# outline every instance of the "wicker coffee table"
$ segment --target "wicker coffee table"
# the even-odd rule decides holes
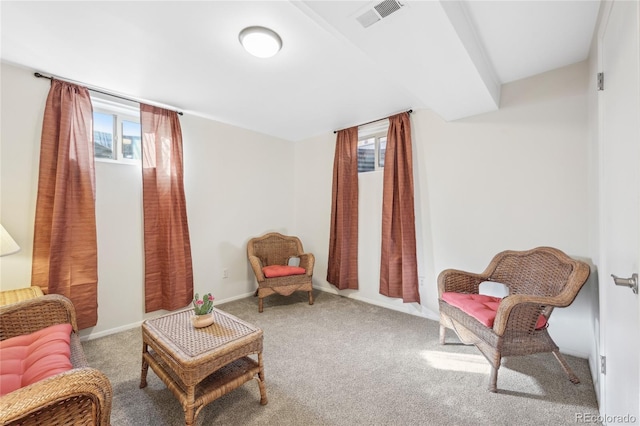
[[[213,314],[215,319],[213,324],[204,328],[194,328],[190,321],[191,311],[183,311],[144,321],[142,325],[143,349],[140,387],[144,388],[147,384],[146,377],[149,366],[175,395],[183,407],[186,425],[192,425],[201,409],[207,404],[254,378],[258,381],[262,405],[267,403],[264,374],[262,350],[263,346],[263,334],[262,330],[227,313],[214,309]],[[249,355],[257,355],[257,362],[253,357]]]

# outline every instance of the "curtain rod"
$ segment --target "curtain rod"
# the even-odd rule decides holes
[[[383,118],[382,118],[374,120],[364,123],[358,125],[358,127],[377,122],[377,121],[381,121],[388,118],[389,117],[385,117]],[[409,114],[410,114],[414,111],[411,109],[408,110],[404,112],[406,112]],[[335,134],[340,130],[334,130],[333,134],[334,133]],[[395,115],[397,114],[393,114],[391,115]],[[343,130],[345,129],[340,129]]]
[[[90,91],[103,94],[121,99],[138,103],[141,103],[141,101],[137,99],[127,97],[109,92],[103,90],[90,87],[83,83],[77,82],[70,80],[56,77],[48,76],[42,74],[38,72],[34,72],[34,76],[38,78],[45,78],[51,80],[55,79],[85,86]],[[182,116],[183,112],[176,110],[172,108],[178,114]]]

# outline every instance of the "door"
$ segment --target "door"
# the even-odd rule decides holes
[[[600,36],[600,64],[604,77],[604,89],[599,95],[600,112],[601,195],[600,223],[601,231],[601,262],[599,274],[601,304],[600,308],[602,352],[606,359],[606,372],[601,377],[601,413],[605,424],[639,424],[640,382],[640,297],[628,287],[616,286],[612,278],[612,274],[627,278],[640,271],[640,172],[640,61],[639,25],[640,13],[638,1],[614,1],[603,18]]]

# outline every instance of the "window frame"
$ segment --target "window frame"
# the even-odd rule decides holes
[[[124,158],[123,145],[123,121],[133,122],[141,125],[139,104],[134,102],[116,101],[95,96],[92,93],[91,100],[94,112],[110,115],[114,116],[113,142],[114,150],[114,158],[108,158],[94,157],[94,161],[117,164],[137,165],[141,165],[143,159],[132,159]],[[142,145],[142,133],[140,142]]]
[[[389,120],[385,119],[380,121],[358,127],[358,145],[363,141],[374,138],[374,170],[368,170],[358,171],[358,174],[364,173],[377,172],[384,170],[384,165],[380,166],[380,139],[387,138],[388,134]]]

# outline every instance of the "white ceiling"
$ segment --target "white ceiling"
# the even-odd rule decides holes
[[[406,6],[365,29],[355,18],[381,1],[166,1],[47,2],[1,1],[1,60],[103,89],[293,141],[380,118],[407,109],[430,108],[449,121],[497,109],[501,84],[585,60],[588,54],[599,9],[599,0],[545,1],[400,1]],[[284,44],[280,53],[271,59],[254,58],[244,51],[237,40],[241,29],[254,25],[267,26],[280,34]]]

